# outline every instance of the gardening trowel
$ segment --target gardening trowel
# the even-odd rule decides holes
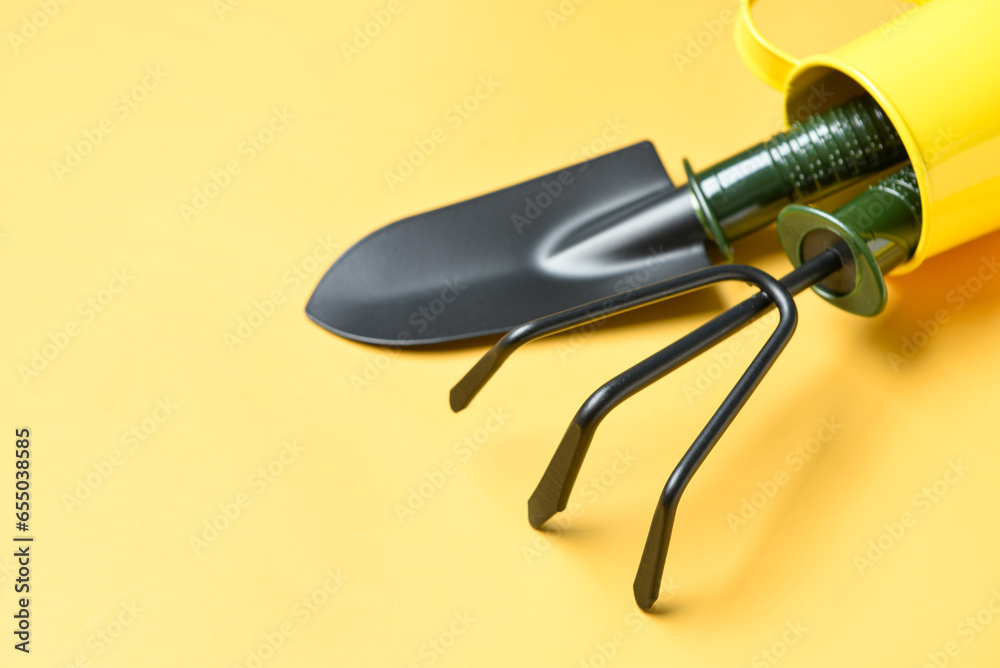
[[[907,159],[897,133],[875,101],[865,95],[817,115],[717,165],[697,173],[684,161],[688,184],[675,187],[651,142],[643,142],[505,189],[396,222],[373,232],[346,252],[323,277],[306,307],[307,315],[322,327],[347,338],[375,344],[401,346],[441,343],[500,333],[531,320],[710,266],[707,244],[712,242],[726,259],[732,259],[731,242],[774,221],[779,211],[790,202],[815,201]]]

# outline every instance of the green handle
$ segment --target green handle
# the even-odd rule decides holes
[[[698,205],[699,219],[727,259],[732,259],[733,253],[730,241],[744,236],[774,221],[781,210],[790,203],[816,201],[860,179],[904,161],[908,158],[902,141],[884,112],[870,96],[861,96],[795,124],[791,128],[716,165],[697,173],[685,162],[690,188]]]
[[[850,257],[842,270],[814,286],[814,290],[827,301],[857,315],[874,316],[886,307],[887,290],[883,276],[912,257],[921,233],[922,205],[917,179],[912,167],[907,166],[869,189],[831,214],[801,205],[789,205],[778,217],[778,234],[784,250],[794,265],[798,267],[831,246],[841,244]]]

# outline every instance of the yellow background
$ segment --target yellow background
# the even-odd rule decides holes
[[[446,393],[483,349],[393,353],[341,340],[306,321],[303,304],[331,260],[324,246],[342,249],[387,222],[560,167],[598,139],[610,121],[628,126],[607,148],[653,138],[675,179],[684,155],[701,167],[772,133],[780,124],[782,100],[741,66],[732,43],[731,2],[588,1],[554,24],[560,1],[455,2],[409,0],[366,48],[348,58],[342,48],[387,2],[290,3],[182,0],[173,3],[69,2],[18,42],[40,3],[16,0],[4,4],[2,165],[0,401],[6,445],[0,489],[13,488],[14,427],[32,429],[32,653],[12,650],[13,558],[0,556],[0,666],[247,666],[263,653],[265,666],[711,666],[774,665],[759,653],[774,649],[783,665],[919,666],[954,641],[953,666],[995,666],[1000,652],[1000,619],[971,633],[963,620],[1000,601],[1000,539],[996,530],[1000,468],[996,422],[1000,280],[974,281],[1000,247],[996,234],[951,252],[890,285],[890,309],[873,321],[840,313],[810,293],[800,298],[800,328],[785,354],[698,474],[682,502],[657,614],[637,614],[630,588],[656,498],[670,471],[763,339],[751,329],[725,375],[698,396],[690,388],[727,358],[710,353],[621,406],[600,428],[579,484],[611,470],[619,450],[637,459],[603,491],[574,494],[584,512],[564,531],[539,534],[526,524],[526,501],[576,408],[596,386],[701,322],[709,308],[736,302],[747,290],[729,285],[670,320],[668,307],[586,336],[558,336],[520,351],[464,414],[451,414]],[[798,56],[834,46],[899,18],[900,3],[768,1],[759,6],[760,27]],[[384,175],[486,76],[502,85],[405,183],[391,190]],[[737,245],[738,258],[779,274],[790,268],[771,233]],[[789,478],[746,525],[733,530],[727,518],[780,470]],[[449,461],[457,469],[414,514],[401,520],[397,507]],[[908,511],[915,520],[878,560],[861,569],[856,560]],[[181,211],[232,160],[240,170],[196,217]],[[461,459],[453,446],[484,426],[492,410],[508,417],[471,458]],[[114,129],[68,173],[53,166],[105,121]],[[794,472],[785,456],[820,435],[824,419],[841,425],[810,461]],[[268,126],[276,110],[295,116],[252,161],[242,143]],[[914,498],[958,463],[969,469],[931,505]],[[166,74],[123,119],[120,99],[142,84],[148,67]],[[228,340],[257,308],[269,313],[246,340]],[[204,527],[235,505],[241,511],[216,537]],[[118,293],[105,292],[117,270],[133,277]],[[914,339],[922,344],[904,365],[890,363]],[[4,512],[0,541],[14,535],[13,507]],[[23,372],[45,351],[52,357],[36,375]],[[122,436],[134,427],[148,430],[138,445]],[[281,473],[265,482],[256,471],[270,465]],[[158,400],[176,405],[169,416],[155,412]],[[98,314],[86,300],[107,300]],[[944,325],[920,327],[943,313]]]

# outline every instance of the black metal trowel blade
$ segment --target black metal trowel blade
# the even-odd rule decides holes
[[[408,218],[377,230],[349,249],[322,278],[305,309],[310,319],[342,337],[375,344],[402,346],[441,343],[500,333],[534,319],[710,265],[705,246],[706,236],[697,218],[687,187],[675,188],[651,142],[644,142],[483,196]]]

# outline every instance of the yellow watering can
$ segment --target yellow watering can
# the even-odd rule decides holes
[[[883,109],[903,141],[919,185],[923,218],[917,245],[911,258],[895,270],[900,274],[917,268],[925,259],[1000,228],[1000,3],[996,0],[926,0],[887,30],[876,30],[831,53],[814,55],[797,60],[768,41],[756,27],[751,10],[757,0],[742,0],[735,30],[737,46],[744,61],[761,79],[785,93],[787,117],[792,121],[804,107],[814,114],[864,92],[873,97]],[[833,95],[819,108],[808,108],[816,86]]]

